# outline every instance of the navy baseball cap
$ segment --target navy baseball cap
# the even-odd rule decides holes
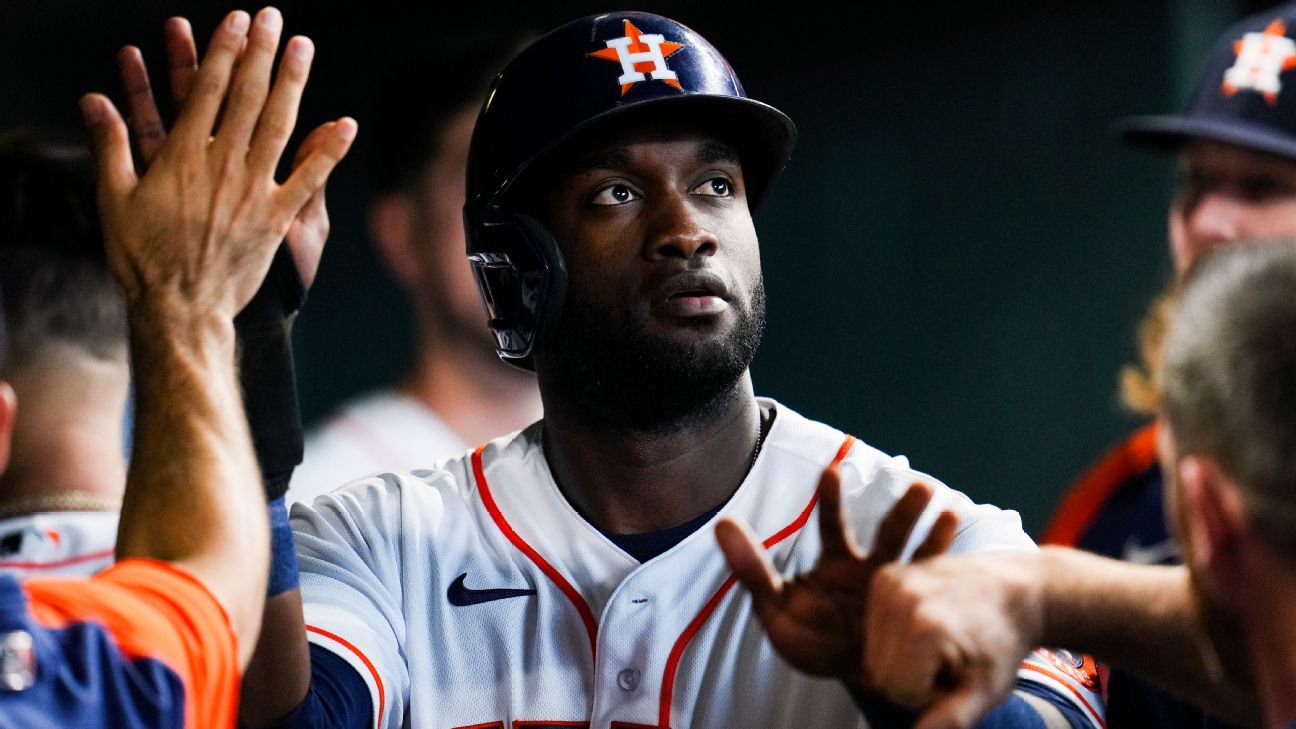
[[[1232,27],[1218,40],[1187,109],[1179,114],[1134,117],[1120,121],[1115,128],[1122,140],[1134,146],[1159,151],[1173,151],[1190,139],[1210,140],[1296,160],[1296,3],[1289,3],[1249,17]]]

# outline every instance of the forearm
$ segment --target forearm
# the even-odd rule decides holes
[[[1219,676],[1219,671],[1206,665],[1200,645],[1201,633],[1186,568],[1135,565],[1063,548],[1046,548],[1039,554],[1043,635],[1039,643],[1079,650],[1150,680],[1230,720],[1254,725],[1260,722],[1254,688],[1238,676]]]
[[[119,530],[117,550],[119,558],[148,557],[179,563],[200,577],[227,609],[240,640],[241,663],[247,662],[260,619],[268,557],[268,528],[260,479],[244,418],[234,372],[234,335],[231,323],[218,317],[193,313],[182,306],[138,298],[131,307],[131,339],[137,402],[133,454]]]
[[[254,655],[245,672],[239,713],[240,725],[250,727],[265,727],[280,721],[300,705],[310,687],[311,665],[305,631],[300,590],[292,590],[272,597],[266,601],[261,633]]]

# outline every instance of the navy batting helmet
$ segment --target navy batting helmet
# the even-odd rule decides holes
[[[758,204],[790,156],[796,134],[792,120],[773,107],[748,98],[731,66],[711,44],[686,26],[655,14],[624,12],[591,16],[571,22],[538,39],[514,58],[494,80],[474,130],[469,155],[465,217],[468,253],[501,359],[531,370],[531,356],[551,337],[561,313],[568,278],[560,250],[551,233],[533,216],[509,208],[504,197],[523,174],[555,147],[608,121],[643,108],[670,108],[724,120],[739,149],[750,206]]]

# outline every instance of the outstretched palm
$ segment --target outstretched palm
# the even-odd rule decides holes
[[[850,685],[863,688],[867,683],[863,668],[865,611],[872,576],[881,566],[898,559],[913,527],[933,496],[930,486],[915,482],[881,522],[872,552],[864,556],[847,528],[841,502],[841,481],[838,469],[832,465],[822,474],[819,485],[819,518],[822,553],[816,568],[787,581],[775,570],[767,553],[746,526],[727,518],[717,526],[717,539],[737,579],[751,591],[754,609],[777,650],[789,664],[809,674],[841,678]],[[947,551],[958,523],[952,512],[942,512],[913,557],[919,559]]]
[[[131,133],[138,152],[137,161],[144,170],[150,167],[162,149],[167,137],[167,131],[154,96],[146,65],[139,49],[129,45],[118,56],[119,69],[127,103]],[[324,189],[320,186],[292,220],[285,237],[304,289],[309,290],[316,275],[330,227],[324,196]],[[187,20],[177,17],[169,20],[164,27],[165,43],[171,96],[176,108],[181,108],[186,101],[198,70],[198,55],[191,27]],[[293,160],[292,169],[296,170],[327,141],[337,124],[330,121],[316,128],[303,140]]]

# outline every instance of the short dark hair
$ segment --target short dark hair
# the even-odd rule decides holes
[[[0,372],[8,372],[52,342],[71,344],[97,359],[124,358],[127,330],[126,308],[123,293],[108,271],[95,202],[94,169],[84,146],[56,142],[45,136],[29,132],[0,133],[0,277],[8,350]]]
[[[1190,275],[1166,340],[1163,363],[1162,407],[1179,455],[1200,454],[1212,457],[1239,485],[1256,533],[1280,553],[1296,559],[1296,295],[1296,243],[1238,244],[1213,252],[1199,261]]]
[[[380,194],[412,189],[416,185],[425,166],[440,153],[440,138],[447,122],[468,107],[480,107],[493,78],[525,44],[525,35],[493,35],[459,38],[438,44],[436,52],[397,70],[383,87],[373,106],[367,139],[371,140],[371,173],[374,192]]]

